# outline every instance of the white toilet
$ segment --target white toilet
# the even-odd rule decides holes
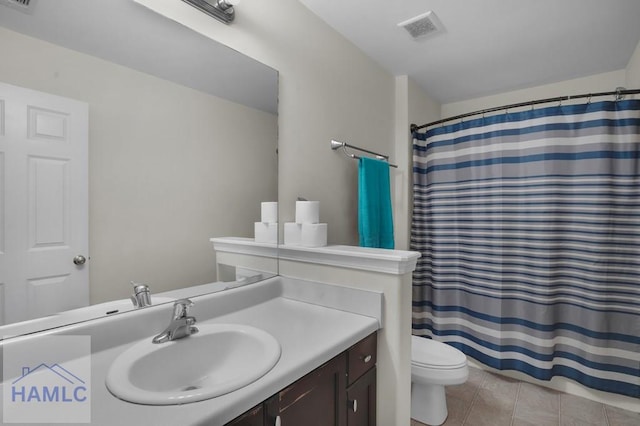
[[[412,378],[411,401],[411,418],[425,424],[434,426],[444,424],[448,414],[444,386],[462,384],[467,380],[469,373],[466,356],[456,348],[441,342],[417,336],[412,336],[412,359],[411,374]]]

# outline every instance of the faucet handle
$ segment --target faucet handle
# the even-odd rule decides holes
[[[188,312],[188,308],[195,304],[189,299],[180,299],[174,302],[173,318],[176,319],[186,318]]]
[[[130,282],[133,287],[133,294],[130,298],[134,306],[140,308],[151,305],[150,291],[148,285],[132,281]]]

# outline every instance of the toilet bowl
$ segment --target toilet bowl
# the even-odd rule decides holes
[[[417,336],[412,336],[411,395],[411,418],[428,425],[436,426],[444,423],[448,414],[444,386],[462,384],[467,380],[469,373],[466,356],[456,348],[441,342]]]

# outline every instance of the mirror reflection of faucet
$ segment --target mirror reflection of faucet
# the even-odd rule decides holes
[[[195,304],[189,299],[181,299],[174,302],[174,307],[171,321],[168,327],[164,331],[153,338],[152,343],[158,344],[183,338],[199,332],[198,328],[193,325],[196,323],[196,318],[188,315],[188,308]]]
[[[152,305],[151,300],[150,290],[148,285],[131,281],[131,285],[133,286],[133,295],[131,296],[131,300],[135,308],[141,308]]]

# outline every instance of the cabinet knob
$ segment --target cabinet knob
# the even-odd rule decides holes
[[[372,357],[371,355],[365,355],[367,356],[362,356],[361,359],[365,362],[363,363],[367,363],[371,361]]]
[[[281,426],[281,420],[280,416],[277,416],[275,420],[274,426]]]
[[[357,408],[358,408],[357,404],[357,400],[351,400],[349,401],[350,407],[353,411],[355,413],[357,412]]]

